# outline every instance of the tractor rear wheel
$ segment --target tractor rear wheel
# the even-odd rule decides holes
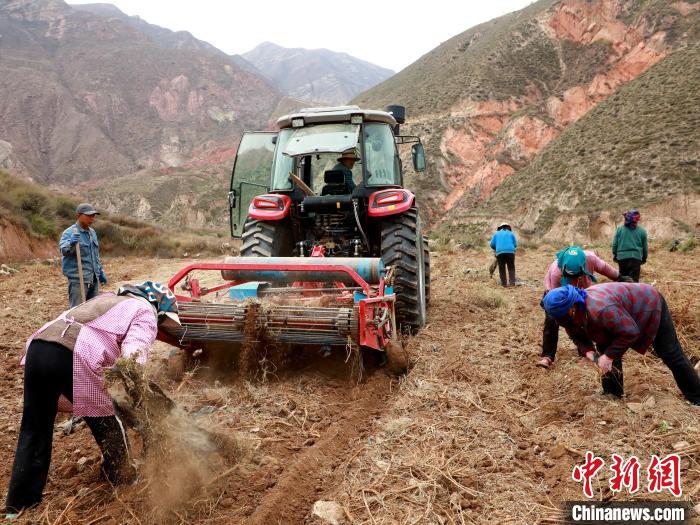
[[[269,257],[292,256],[294,245],[291,228],[287,220],[277,221],[264,221],[252,219],[248,219],[244,226],[242,234],[242,244],[240,250],[240,255],[246,257]]]
[[[423,327],[426,321],[426,279],[425,248],[419,216],[414,208],[400,215],[387,217],[382,224],[381,233],[381,257],[385,265],[394,267],[394,291],[396,295],[396,302],[395,306],[397,322],[411,331],[415,331]]]

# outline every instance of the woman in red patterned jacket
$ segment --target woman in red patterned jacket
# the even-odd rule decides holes
[[[630,347],[643,355],[653,344],[656,353],[671,371],[680,390],[691,403],[700,406],[700,379],[681,346],[665,299],[655,288],[647,284],[629,283],[606,283],[593,286],[585,290],[569,285],[554,289],[545,296],[542,303],[545,310],[563,326],[581,354],[597,364],[603,374],[602,379],[604,393],[609,393],[619,397],[623,396],[622,356]]]

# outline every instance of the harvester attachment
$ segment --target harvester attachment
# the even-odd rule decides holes
[[[397,337],[394,306],[395,298],[391,285],[391,268],[387,269],[379,258],[226,257],[223,262],[205,262],[192,264],[179,271],[168,283],[178,298],[181,327],[169,326],[159,334],[160,338],[183,348],[193,350],[215,343],[234,349],[236,344],[288,343],[292,345],[349,346],[385,352],[392,358],[402,346]],[[393,363],[393,372],[406,367]]]

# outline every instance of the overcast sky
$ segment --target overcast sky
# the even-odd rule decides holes
[[[398,71],[449,38],[473,26],[529,5],[532,0],[429,0],[424,3],[410,3],[403,0],[356,0],[349,2],[322,0],[248,0],[244,2],[220,0],[67,0],[74,4],[102,2],[112,3],[129,15],[137,15],[146,21],[173,30],[185,30],[230,54],[243,53],[268,40],[284,47],[323,48],[343,52],[378,65]]]

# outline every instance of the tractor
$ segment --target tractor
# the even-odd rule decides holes
[[[400,135],[400,125],[405,122],[405,108],[394,105],[383,111],[368,110],[353,106],[304,109],[277,119],[278,131],[245,133],[240,141],[232,173],[229,197],[231,235],[242,240],[240,255],[244,257],[307,257],[320,253],[327,257],[363,257],[380,258],[386,266],[393,268],[397,323],[409,332],[424,327],[430,290],[430,265],[428,248],[414,194],[403,187],[403,168],[397,145],[412,144],[411,155],[414,171],[425,171],[425,152],[419,137]],[[359,158],[351,169],[338,170],[339,158],[350,150]]]
[[[364,110],[354,106],[305,109],[278,119],[278,131],[244,133],[238,148],[228,194],[231,234],[242,239],[239,257],[226,257],[223,261],[195,262],[180,270],[168,283],[178,298],[181,326],[159,331],[159,338],[194,353],[215,348],[227,355],[238,345],[268,348],[278,346],[319,348],[324,355],[334,347],[375,351],[398,373],[406,369],[407,359],[397,332],[414,332],[425,325],[430,286],[429,252],[414,194],[403,187],[403,169],[396,145],[410,144],[414,171],[425,171],[425,152],[419,137],[399,135],[406,114],[402,106],[388,106],[386,111]]]

